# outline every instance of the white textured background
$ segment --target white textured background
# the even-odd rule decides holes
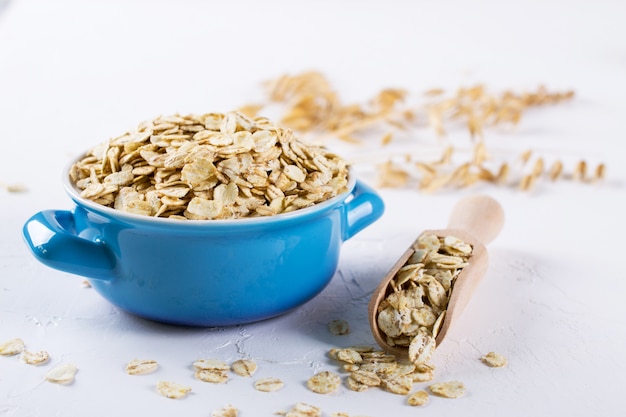
[[[44,367],[30,367],[13,358],[0,357],[0,416],[208,415],[229,402],[241,410],[241,416],[268,416],[301,401],[320,406],[327,416],[336,411],[371,417],[422,415],[454,416],[623,416],[626,279],[623,264],[626,162],[626,48],[625,3],[620,1],[438,1],[261,1],[72,1],[0,0],[0,182],[27,185],[27,193],[11,194],[0,188],[0,342],[20,336],[32,350],[49,350],[52,362]],[[488,131],[486,139],[494,149],[514,154],[530,147],[547,158],[607,163],[607,179],[603,184],[542,183],[531,193],[487,186],[428,195],[411,190],[380,190],[388,208],[383,218],[344,245],[339,271],[325,292],[293,313],[261,323],[225,329],[186,329],[151,323],[118,312],[92,291],[81,287],[81,278],[45,268],[33,259],[22,242],[21,226],[29,216],[42,209],[71,207],[60,185],[61,172],[70,159],[95,144],[158,114],[223,111],[263,98],[260,82],[284,74],[311,69],[323,71],[348,102],[366,100],[384,87],[401,87],[417,93],[432,87],[456,88],[482,82],[494,91],[531,89],[542,83],[555,90],[575,89],[577,98],[566,104],[527,112],[516,131]],[[457,400],[434,398],[420,411],[407,406],[403,397],[376,390],[356,394],[344,387],[327,397],[309,392],[303,384],[315,371],[337,369],[325,354],[330,347],[374,343],[367,326],[366,307],[372,289],[421,230],[445,227],[448,210],[460,196],[473,192],[486,192],[502,202],[508,219],[503,232],[490,246],[491,262],[487,275],[463,317],[435,357],[437,380],[463,380],[468,394]],[[230,361],[248,357],[260,363],[256,377],[279,377],[287,383],[282,391],[267,394],[253,390],[251,380],[236,378],[221,386],[194,381],[189,364],[202,356]],[[57,363],[74,362],[80,369],[73,386],[58,386],[43,382],[43,374]],[[156,395],[154,385],[161,378],[191,384],[194,394],[178,402]],[[134,357],[155,358],[162,366],[156,374],[130,378],[122,369]],[[510,364],[506,369],[488,369],[477,359],[491,349],[506,355]],[[326,323],[341,316],[350,322],[352,334],[340,337],[328,334]],[[335,144],[347,157],[371,156],[394,148],[368,151]],[[421,131],[396,147],[434,140],[431,132]],[[370,164],[358,165],[363,180],[376,184]],[[451,131],[451,138],[468,142],[465,131]]]

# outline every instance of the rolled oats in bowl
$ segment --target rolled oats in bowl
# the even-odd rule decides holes
[[[133,130],[95,147],[70,167],[70,180],[84,198],[121,211],[148,216],[200,220],[269,216],[301,209],[332,198],[347,191],[348,179],[348,165],[343,159],[321,146],[307,144],[295,137],[292,131],[280,127],[261,117],[251,119],[237,111],[223,114],[183,115],[161,116],[140,124]]]

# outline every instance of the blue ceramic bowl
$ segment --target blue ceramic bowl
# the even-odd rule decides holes
[[[281,314],[300,306],[322,291],[336,272],[341,244],[380,217],[385,209],[382,200],[373,190],[361,182],[352,180],[348,192],[311,207],[276,216],[227,220],[179,220],[136,215],[109,208],[80,197],[68,178],[64,178],[65,189],[75,204],[74,210],[48,210],[37,213],[24,224],[23,233],[29,248],[37,259],[51,268],[86,277],[94,289],[106,299],[121,309],[145,318],[168,323],[197,326],[223,326],[257,321]]]

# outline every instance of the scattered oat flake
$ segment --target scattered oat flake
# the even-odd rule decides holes
[[[425,363],[429,361],[435,349],[436,342],[434,337],[429,334],[425,333],[420,333],[412,339],[410,343],[408,352],[410,360],[414,363]]]
[[[445,91],[443,89],[439,88],[433,88],[423,92],[424,95],[429,96],[436,96],[444,94]]]
[[[22,339],[16,338],[0,344],[0,356],[11,356],[16,355],[23,352],[25,348],[25,345]]]
[[[347,372],[353,372],[360,369],[360,367],[358,364],[354,364],[346,363],[342,365],[342,369]]]
[[[563,169],[563,165],[561,161],[559,160],[555,160],[549,170],[549,176],[552,181],[556,181],[561,176]]]
[[[348,388],[353,391],[357,392],[361,392],[366,390],[369,389],[369,386],[360,382],[349,376],[349,377],[345,379],[345,383]]]
[[[489,352],[481,358],[481,361],[486,365],[490,367],[505,367],[507,364],[507,360],[503,355],[493,352]]]
[[[448,398],[458,398],[465,394],[465,388],[463,383],[459,381],[450,381],[446,382],[436,383],[429,386],[430,391],[434,394],[441,397]]]
[[[191,391],[191,387],[186,386],[174,382],[166,381],[158,381],[156,387],[157,391],[162,395],[168,398],[175,399],[179,399],[187,396]]]
[[[24,350],[20,357],[21,361],[27,364],[39,366],[48,362],[50,357],[47,351],[32,352]]]
[[[336,391],[339,386],[341,382],[339,375],[329,371],[321,371],[308,379],[307,383],[307,387],[312,391],[316,393],[323,394],[327,394]]]
[[[347,321],[342,319],[337,319],[330,321],[328,324],[328,329],[331,334],[338,335],[345,335],[349,333],[350,333],[350,329],[349,325]]]
[[[284,387],[284,382],[279,379],[269,377],[271,378],[265,378],[257,380],[254,385],[255,389],[265,392],[271,392],[279,390]]]
[[[413,381],[410,376],[389,376],[381,379],[381,387],[385,390],[391,393],[402,395],[407,395],[412,390]]]
[[[431,368],[430,370],[417,370],[411,373],[410,375],[414,383],[415,382],[428,382],[434,379],[434,372]]]
[[[76,374],[78,370],[76,366],[72,364],[62,364],[52,369],[46,374],[45,379],[50,382],[54,383],[63,384],[68,384],[72,383]]]
[[[482,139],[487,128],[500,125],[514,126],[519,123],[525,111],[531,108],[557,104],[572,99],[575,94],[572,90],[552,92],[540,84],[535,90],[518,92],[507,90],[496,93],[490,92],[485,85],[479,84],[448,92],[436,87],[424,92],[424,103],[417,107],[404,102],[410,92],[405,90],[385,88],[365,103],[343,103],[339,94],[324,74],[312,70],[295,75],[285,74],[266,83],[268,90],[268,101],[281,103],[284,109],[281,122],[289,128],[314,135],[319,139],[333,137],[361,146],[368,141],[361,134],[390,130],[379,140],[382,147],[392,140],[395,131],[408,129],[417,120],[424,120],[438,136],[445,136],[449,124],[464,124],[472,139]],[[452,161],[448,158],[436,161],[416,153],[423,163],[433,163],[434,173],[415,175],[394,163],[384,164],[379,167],[379,184],[388,187],[405,187],[417,182],[421,191],[429,192],[448,187],[468,187],[479,181],[489,182],[495,185],[506,185],[505,176],[508,167],[505,160],[495,161],[497,166],[507,166],[496,176],[482,165],[487,159],[493,159],[483,144],[479,143],[467,163]],[[527,150],[520,159],[522,167],[530,158],[533,150]],[[449,173],[458,169],[463,172],[451,180]],[[535,173],[539,172],[539,166],[535,166]]]
[[[604,163],[601,163],[597,165],[595,171],[595,178],[593,178],[597,181],[599,181],[604,179],[606,175],[606,168]]]
[[[576,180],[584,181],[586,178],[587,167],[587,163],[583,160],[580,160],[575,166],[574,170],[572,174],[573,178]]]
[[[429,400],[429,396],[427,392],[423,390],[421,390],[413,393],[409,395],[407,399],[407,403],[412,406],[421,406],[425,405],[428,401]]]
[[[195,377],[200,380],[204,382],[217,383],[223,383],[227,381],[229,377],[226,370],[214,369],[197,369],[195,373]]]
[[[344,362],[348,364],[360,364],[363,360],[362,355],[354,349],[347,348],[345,349],[341,349],[336,352],[336,359],[340,361]]]
[[[528,174],[521,178],[520,184],[519,186],[521,190],[526,191],[530,191],[534,186],[536,182],[536,177],[530,174]]]
[[[132,359],[127,365],[125,369],[127,374],[132,375],[141,375],[153,372],[158,369],[158,363],[154,360],[148,360]]]
[[[227,406],[221,409],[213,411],[211,414],[211,417],[237,417],[239,414],[239,410],[231,405],[227,405]]]
[[[321,414],[321,409],[315,406],[300,402],[297,402],[285,415],[285,417],[321,417],[322,413]]]
[[[249,117],[256,117],[258,114],[261,109],[262,111],[263,105],[257,104],[250,104],[241,107],[237,109],[237,111]]]
[[[257,365],[254,361],[245,359],[241,359],[236,361],[231,364],[231,370],[236,374],[243,377],[249,377],[253,376],[257,369]]]
[[[8,184],[10,185],[6,185],[6,190],[11,193],[20,193],[28,191],[27,187],[25,185],[19,184]]]
[[[382,146],[387,145],[391,142],[393,138],[393,134],[391,133],[387,133],[382,137],[381,142]]]
[[[207,370],[224,370],[224,371],[229,369],[229,365],[222,361],[215,359],[198,359],[193,364],[194,368],[198,369]]]
[[[359,383],[371,387],[378,386],[381,384],[381,380],[379,376],[375,372],[362,370],[357,370],[350,373],[352,374],[348,377]]]

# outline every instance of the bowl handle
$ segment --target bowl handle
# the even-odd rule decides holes
[[[383,201],[380,197],[372,188],[357,180],[354,188],[351,194],[352,198],[345,204],[343,235],[343,241],[347,240],[381,217],[384,211],[384,205]]]
[[[23,228],[23,234],[29,248],[35,257],[45,265],[58,270],[95,279],[106,280],[112,280],[115,266],[115,258],[104,242],[85,239],[77,236],[74,226],[74,216],[71,211],[59,210],[46,210],[38,213],[31,217],[25,224]]]

